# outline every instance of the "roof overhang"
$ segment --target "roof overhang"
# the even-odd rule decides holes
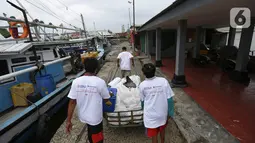
[[[155,16],[143,25],[139,30],[140,31],[152,30],[157,28],[168,29],[173,29],[177,28],[178,24],[178,20],[185,19],[189,20],[188,21],[188,27],[190,28],[194,28],[197,26],[202,26],[206,28],[214,28],[225,27],[229,26],[230,22],[230,10],[235,7],[246,7],[250,8],[251,12],[251,16],[255,17],[255,1],[253,0],[178,0],[157,15]]]
[[[21,43],[15,44],[17,43],[13,43],[11,44],[1,44],[0,47],[0,56],[3,55],[15,55],[20,54],[27,50],[33,46],[32,43]]]

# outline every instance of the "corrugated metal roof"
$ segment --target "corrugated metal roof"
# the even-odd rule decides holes
[[[0,55],[7,55],[18,54],[23,52],[28,49],[32,47],[32,43],[16,43],[18,44],[11,43],[13,44],[7,43],[9,44],[0,44]]]

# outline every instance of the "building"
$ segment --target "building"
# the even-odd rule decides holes
[[[242,142],[255,142],[254,134],[255,134],[254,122],[255,118],[254,110],[255,110],[254,98],[255,92],[255,74],[250,72],[247,68],[250,62],[254,57],[249,56],[254,44],[253,39],[254,39],[255,9],[255,1],[249,0],[178,0],[150,19],[139,28],[141,46],[141,50],[147,55],[151,55],[154,62],[160,69],[170,77],[172,77],[171,84],[174,87],[182,87],[185,92],[192,98],[221,125],[234,136]],[[222,46],[222,50],[226,49],[227,54],[232,54],[231,50],[227,51],[229,47],[237,46],[234,58],[230,60],[234,65],[233,70],[228,72],[222,71],[218,65],[211,61],[210,55],[201,53],[203,47],[208,48]],[[219,28],[226,27],[230,27],[230,10],[237,7],[246,7],[250,9],[251,13],[251,25],[247,28],[240,30],[231,27],[228,31],[216,30]],[[201,56],[208,57],[208,63],[203,65],[199,65],[193,62],[202,61]],[[204,138],[209,138],[214,135],[208,135]],[[225,57],[223,60],[228,61]]]

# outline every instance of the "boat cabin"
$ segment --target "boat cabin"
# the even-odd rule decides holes
[[[6,44],[0,45],[0,76],[6,75],[11,73],[14,72],[22,70],[36,65],[36,58],[33,53],[32,50],[33,44],[31,43],[20,43],[18,44]],[[13,77],[0,81],[0,90],[1,94],[0,99],[1,102],[0,107],[0,114],[5,111],[12,108],[13,107],[12,96],[11,98],[10,88],[15,85],[21,83],[25,82],[28,83],[32,83],[31,80],[31,73],[24,73],[24,74]],[[54,46],[36,46],[36,50],[38,61],[45,63],[50,62],[56,60],[60,58],[59,50]],[[65,78],[65,74],[63,68],[63,64],[64,63],[60,62],[46,67],[45,68],[42,72],[43,75],[44,73],[51,74],[54,78],[54,82],[58,82]]]

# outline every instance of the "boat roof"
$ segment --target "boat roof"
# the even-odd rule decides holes
[[[80,43],[84,42],[93,38],[94,37],[90,37],[90,38],[74,40],[66,41],[51,41],[39,42],[23,43],[3,43],[1,44],[0,42],[0,56],[7,55],[15,55],[20,54],[24,52],[33,46],[37,46],[35,47],[42,46],[55,46],[62,45],[73,44]]]
[[[32,47],[34,45],[31,43],[7,43],[9,44],[5,43],[7,44],[0,44],[0,55],[14,55],[22,53]]]
[[[95,37],[88,37],[86,38],[73,39],[68,40],[70,41],[84,41],[91,40]]]

